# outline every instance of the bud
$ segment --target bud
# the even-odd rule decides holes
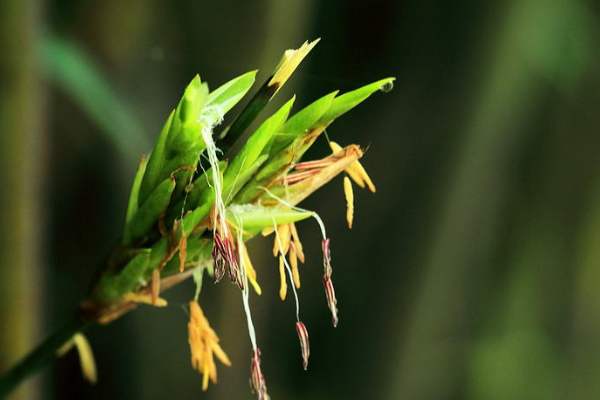
[[[310,346],[308,333],[306,328],[303,322],[298,321],[296,324],[296,329],[299,339],[300,343],[303,362],[303,367],[306,371],[308,366],[308,361],[310,354]]]

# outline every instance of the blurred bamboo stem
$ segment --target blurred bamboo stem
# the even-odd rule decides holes
[[[0,330],[0,372],[21,357],[34,342],[42,314],[38,302],[43,277],[41,273],[40,234],[43,223],[41,216],[40,176],[44,168],[39,168],[43,139],[41,133],[41,87],[36,77],[36,64],[35,60],[40,28],[39,1],[16,1],[0,2],[0,56],[0,68],[2,79],[0,90],[0,178],[2,185],[0,192],[0,312],[3,326]],[[32,400],[39,398],[39,393],[35,388],[35,384],[30,383],[11,398]]]
[[[91,325],[90,322],[82,320],[77,313],[71,320],[52,334],[34,350],[27,356],[0,377],[0,398],[3,398],[13,391],[21,382],[57,357],[57,350],[76,334],[77,332],[81,332]]]
[[[519,126],[527,116],[532,104],[536,104],[537,92],[530,77],[527,65],[521,59],[517,44],[520,30],[515,27],[515,21],[523,22],[521,4],[517,1],[507,8],[507,14],[497,16],[501,21],[495,44],[489,54],[485,50],[481,56],[491,60],[483,75],[488,77],[477,97],[473,119],[467,122],[464,143],[456,161],[456,168],[451,177],[452,184],[444,202],[444,207],[424,263],[424,274],[413,314],[407,330],[407,337],[401,348],[398,372],[389,390],[389,398],[408,398],[433,399],[447,397],[459,384],[461,369],[467,361],[464,344],[454,340],[464,336],[468,321],[469,291],[463,286],[474,267],[481,271],[489,257],[501,213],[503,199],[517,147],[521,144]]]

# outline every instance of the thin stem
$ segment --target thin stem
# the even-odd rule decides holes
[[[56,358],[57,350],[77,333],[86,329],[92,323],[82,320],[79,315],[75,315],[71,320],[52,334],[34,350],[0,377],[0,399],[5,397],[10,393],[26,378]]]

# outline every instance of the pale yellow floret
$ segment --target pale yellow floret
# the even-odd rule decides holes
[[[225,365],[230,366],[231,363],[228,357],[219,345],[219,339],[215,332],[210,326],[200,307],[197,302],[193,301],[190,304],[190,320],[188,324],[188,331],[192,366],[196,369],[203,375],[202,388],[204,390],[208,389],[209,379],[213,384],[217,383],[217,376],[216,365],[214,361],[214,355]]]
[[[282,301],[284,301],[286,297],[287,293],[287,285],[285,273],[285,269],[284,260],[282,255],[280,255],[279,258],[279,265],[280,283],[280,287],[279,294]]]
[[[346,216],[348,225],[350,229],[352,228],[354,212],[354,198],[352,184],[348,177],[344,177],[344,191],[347,203],[347,211]]]
[[[248,279],[252,285],[256,293],[260,296],[262,292],[261,288],[257,281],[257,277],[256,272],[249,257],[249,255],[246,247],[242,241],[240,241],[242,248],[242,254],[247,275]]]

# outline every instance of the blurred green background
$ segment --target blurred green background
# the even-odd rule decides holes
[[[257,239],[249,246],[264,292],[252,305],[269,392],[274,399],[417,399],[421,400],[600,399],[600,68],[600,4],[592,0],[516,0],[447,2],[442,0],[217,1],[101,0],[74,1],[0,0],[0,371],[60,324],[84,296],[95,269],[114,245],[121,231],[128,191],[140,154],[148,152],[164,121],[195,72],[214,87],[239,74],[259,68],[259,82],[266,78],[283,51],[320,36],[322,40],[278,97],[277,105],[297,92],[299,107],[334,89],[347,91],[388,75],[399,78],[391,94],[378,94],[330,127],[329,136],[342,144],[357,143],[369,148],[363,162],[378,187],[377,195],[356,191],[355,229],[347,230],[341,179],[337,179],[304,204],[322,215],[331,238],[335,284],[340,307],[340,325],[333,330],[322,290],[318,226],[309,222],[299,225],[308,256],[302,272],[301,308],[312,341],[309,372],[302,371],[292,301],[279,302],[277,261],[269,256],[271,240]],[[94,388],[81,379],[76,353],[68,354],[22,388],[13,399],[252,399],[248,386],[250,348],[240,296],[232,284],[205,285],[200,302],[234,364],[231,368],[219,366],[219,384],[202,393],[200,375],[190,367],[184,304],[194,293],[190,282],[167,294],[170,306],[162,310],[143,307],[112,324],[89,331],[99,370],[99,382]],[[328,152],[323,141],[310,156]]]

